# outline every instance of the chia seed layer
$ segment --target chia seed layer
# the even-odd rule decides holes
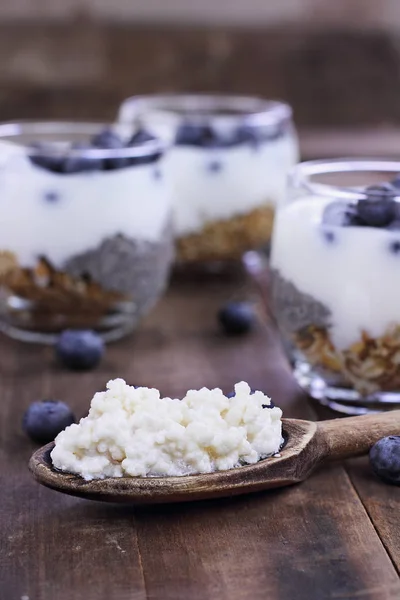
[[[291,282],[281,276],[279,270],[275,269],[271,269],[271,297],[274,313],[280,327],[284,332],[290,335],[296,334],[300,331],[310,326],[328,330],[331,325],[331,312],[325,305],[308,294],[303,293]]]
[[[97,283],[104,289],[132,298],[139,307],[151,305],[157,299],[164,289],[169,269],[174,253],[172,237],[172,228],[169,222],[157,242],[131,239],[119,234],[105,240],[96,248],[70,258],[63,267],[63,271],[75,278],[88,279]]]
[[[168,223],[157,242],[137,240],[118,235],[104,239],[98,247],[72,257],[59,269],[54,268],[49,257],[40,257],[34,268],[23,268],[18,264],[17,257],[7,252],[0,252],[0,283],[4,292],[0,305],[0,312],[4,321],[14,327],[44,332],[55,332],[70,327],[107,328],[117,321],[128,320],[133,325],[153,306],[165,289],[173,256],[172,226]],[[7,300],[11,297],[15,298],[12,303]]]

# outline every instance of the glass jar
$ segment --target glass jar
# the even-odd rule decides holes
[[[308,162],[296,166],[290,178],[288,201],[278,209],[273,235],[271,257],[271,285],[272,307],[286,346],[290,351],[298,382],[314,398],[340,412],[352,414],[388,409],[400,405],[400,180],[400,162],[362,159],[340,159]]]
[[[298,146],[290,107],[286,104],[253,97],[214,95],[178,95],[132,97],[126,100],[120,108],[119,121],[126,123],[139,122],[146,130],[174,143],[164,165],[173,187],[174,225],[178,261],[184,263],[190,261],[205,262],[236,260],[247,250],[256,249],[268,243],[270,238],[275,208],[283,196],[288,170],[298,161]]]
[[[166,143],[122,127],[95,123],[67,123],[26,122],[0,125],[0,203],[2,216],[0,220],[0,329],[10,336],[28,341],[53,342],[60,331],[66,328],[91,328],[100,332],[106,341],[115,339],[133,330],[142,316],[151,308],[164,290],[173,256],[173,245],[171,216],[172,210],[170,194],[162,173],[161,161]]]

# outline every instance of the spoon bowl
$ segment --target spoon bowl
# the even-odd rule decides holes
[[[308,477],[315,468],[325,461],[343,459],[366,454],[375,442],[388,435],[400,435],[400,410],[379,414],[374,414],[316,422],[293,419],[282,419],[285,444],[278,455],[262,460],[255,464],[212,473],[174,477],[131,477],[96,479],[88,481],[77,475],[56,470],[52,465],[50,454],[54,446],[53,442],[37,450],[30,459],[29,468],[38,482],[60,492],[93,500],[131,504],[152,504],[190,501],[231,496],[291,485],[302,481]]]

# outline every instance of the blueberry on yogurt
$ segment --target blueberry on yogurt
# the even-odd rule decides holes
[[[144,143],[152,141],[154,141],[156,138],[144,129],[140,129],[134,133],[128,143],[128,146],[133,146]]]
[[[84,152],[91,149],[90,145],[83,142],[77,142],[72,145],[71,150],[77,153],[71,152],[65,156],[63,166],[63,173],[69,174],[93,171],[100,171],[103,167],[103,162],[101,159],[84,156]],[[78,153],[82,150],[82,154]]]
[[[365,191],[366,196],[358,200],[355,204],[342,201],[335,201],[329,204],[324,210],[322,220],[323,224],[334,226],[359,226],[379,228],[398,228],[393,226],[393,222],[400,221],[400,213],[399,206],[394,198],[396,192],[391,184],[381,184],[368,187]]]
[[[91,141],[93,147],[101,149],[119,149],[124,147],[124,143],[118,134],[110,129],[104,129],[93,137]]]
[[[334,201],[326,206],[323,213],[322,220],[324,224],[332,226],[349,226],[357,223],[357,211],[356,206],[343,201]]]
[[[394,199],[394,195],[393,187],[389,184],[382,184],[380,185],[370,186],[366,191],[367,197],[359,200],[357,204],[357,214],[362,224],[372,227],[386,227],[396,218],[396,202]]]
[[[110,129],[105,129],[93,137],[91,141],[93,147],[100,149],[111,150],[119,150],[124,148],[125,144],[118,134]],[[108,158],[103,161],[105,170],[112,170],[126,167],[130,165],[130,158],[126,157],[116,157],[114,158]]]
[[[31,152],[28,156],[33,164],[43,169],[56,173],[64,173],[64,157],[61,155],[51,155],[49,145],[42,143],[36,142],[31,145]]]
[[[208,172],[213,173],[218,173],[222,170],[223,166],[221,161],[217,160],[214,160],[207,163],[206,168]]]
[[[59,201],[60,197],[59,193],[55,191],[48,191],[44,193],[44,198],[46,201],[47,202],[51,204],[55,203]]]

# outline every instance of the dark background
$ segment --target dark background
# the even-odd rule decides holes
[[[163,91],[217,91],[247,93],[285,99],[294,106],[296,121],[300,128],[395,125],[400,123],[400,2],[396,0],[217,0],[69,0],[0,0],[0,119],[39,118],[112,119],[120,101],[127,96],[139,93]]]

